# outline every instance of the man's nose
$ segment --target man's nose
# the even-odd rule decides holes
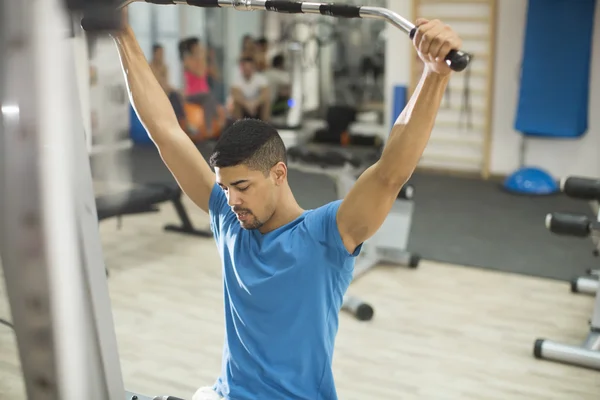
[[[240,205],[242,204],[241,197],[241,196],[234,191],[230,190],[229,189],[228,204],[230,206],[235,206]]]

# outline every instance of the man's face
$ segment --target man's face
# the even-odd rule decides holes
[[[221,168],[215,168],[216,180],[227,196],[229,206],[236,215],[242,228],[250,230],[262,227],[274,214],[279,197],[279,187],[285,178],[286,168],[282,162],[271,169],[266,176],[263,172],[250,169],[245,165]]]
[[[240,64],[240,68],[241,72],[245,79],[250,79],[254,73],[255,69],[254,63],[250,61],[242,61]]]

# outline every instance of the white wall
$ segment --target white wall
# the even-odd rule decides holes
[[[521,137],[514,129],[515,112],[517,107],[520,63],[522,53],[527,5],[527,0],[498,0],[497,34],[493,110],[491,174],[507,175],[519,168],[519,156]],[[600,51],[594,51],[591,71],[589,114],[589,128],[587,134],[578,140],[546,140],[538,139],[528,140],[528,150],[525,156],[526,165],[544,168],[557,178],[567,175],[578,175],[594,177],[600,176],[600,113],[592,111],[600,109]],[[392,90],[395,85],[410,85],[410,59],[413,49],[410,41],[403,32],[388,26],[387,33],[385,95],[386,93],[386,124],[391,120]],[[413,0],[388,0],[388,7],[409,19],[412,15]],[[600,46],[600,5],[596,10],[596,21],[594,33],[594,46],[597,50]],[[551,55],[548,62],[552,62]]]

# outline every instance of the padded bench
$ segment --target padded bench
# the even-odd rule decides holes
[[[158,205],[165,202],[172,202],[180,220],[180,225],[169,224],[165,226],[164,230],[204,237],[212,237],[212,233],[208,231],[199,230],[194,227],[181,200],[182,196],[182,190],[175,184],[160,183],[162,184],[145,184],[137,186],[124,190],[102,195],[96,197],[96,203],[98,218],[101,221],[106,219],[150,212],[159,212]]]
[[[182,201],[183,194],[179,186],[166,167],[154,145],[136,145],[112,155],[94,154],[91,158],[92,165],[97,165],[93,168],[95,183],[112,182],[111,177],[107,175],[103,167],[109,163],[117,163],[125,170],[130,172],[132,183],[105,194],[102,190],[97,190],[96,201],[98,219],[103,220],[111,218],[119,218],[126,215],[131,215],[158,211],[158,205],[167,202],[172,203],[180,221],[177,225],[172,224],[165,226],[164,230],[203,237],[212,237],[212,231],[195,228]],[[209,154],[210,148],[202,149],[203,154]],[[107,159],[103,157],[111,157]]]

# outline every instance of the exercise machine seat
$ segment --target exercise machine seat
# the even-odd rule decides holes
[[[197,229],[193,223],[182,200],[183,194],[178,184],[162,160],[159,153],[154,145],[144,145],[138,144],[129,149],[118,152],[116,159],[111,156],[107,159],[102,159],[108,155],[97,154],[92,157],[92,162],[98,162],[100,166],[107,162],[117,162],[131,172],[131,181],[137,184],[131,189],[112,194],[96,196],[96,203],[99,220],[126,215],[145,213],[158,211],[158,204],[171,202],[181,223],[177,224],[168,224],[163,228],[168,231],[203,237],[212,237],[212,232],[208,230]],[[203,156],[207,159],[212,151],[211,140],[195,144]],[[102,168],[97,168],[95,172],[95,178],[101,181],[110,179]]]
[[[169,184],[146,184],[146,185],[96,197],[96,203],[98,219],[101,220],[129,214],[136,214],[144,212],[152,211],[152,207],[160,203],[170,201],[179,196],[178,189]]]
[[[318,165],[322,167],[342,167],[348,164],[355,168],[358,168],[364,163],[360,158],[343,151],[338,151],[330,149],[319,151],[320,150],[311,149],[301,146],[293,146],[288,151],[288,156],[294,161],[305,162],[303,163]]]

